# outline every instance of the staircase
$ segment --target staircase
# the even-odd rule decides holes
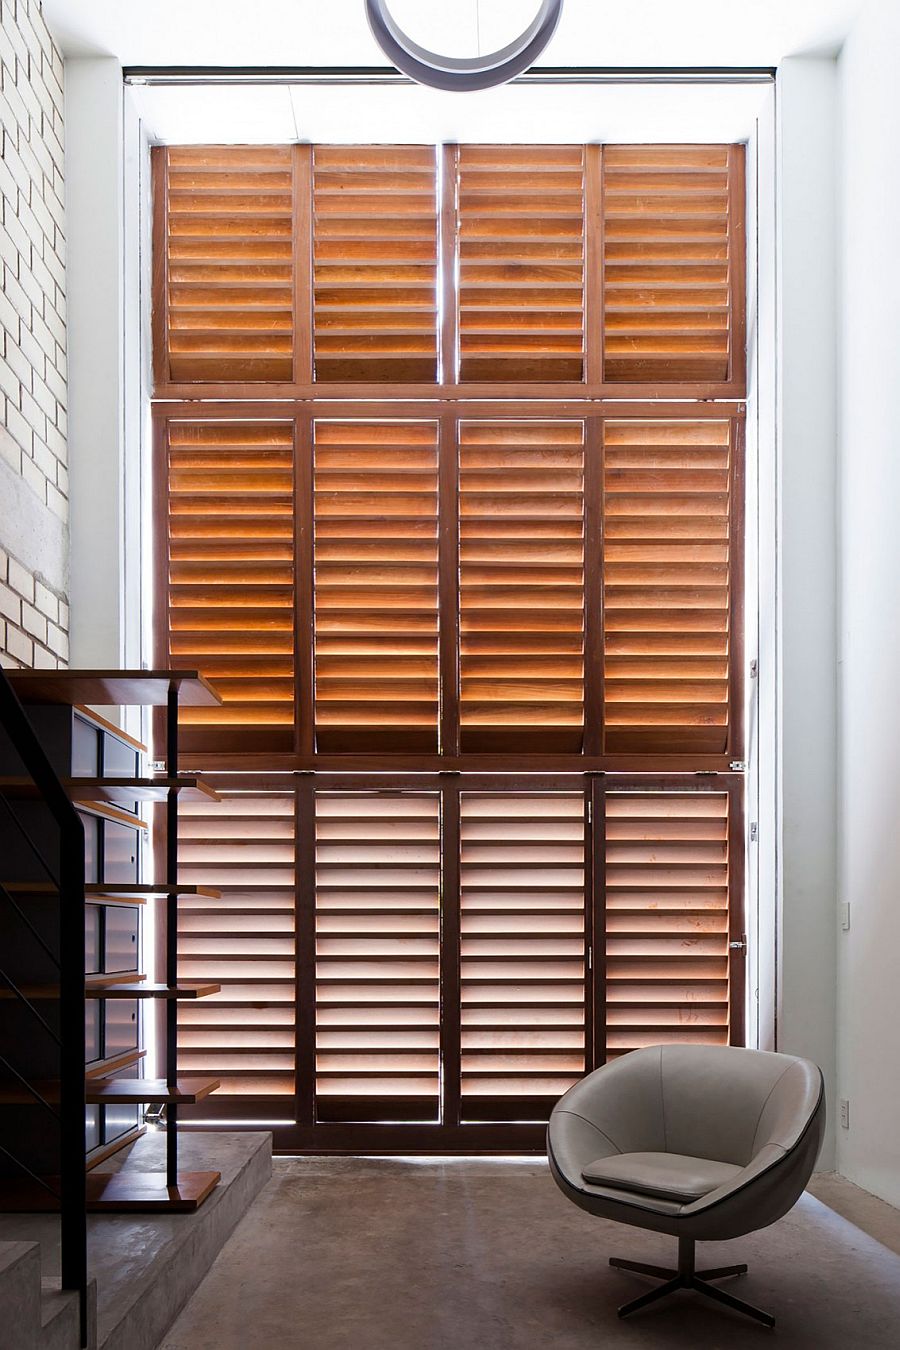
[[[40,1247],[37,1242],[0,1242],[0,1325],[3,1329],[4,1350],[79,1350],[82,1344],[78,1292],[61,1290],[60,1281],[42,1277]],[[96,1324],[94,1304],[94,1285],[91,1281],[86,1301],[88,1345],[96,1344]]]

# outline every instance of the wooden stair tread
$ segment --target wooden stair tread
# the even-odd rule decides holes
[[[85,991],[88,998],[122,999],[131,998],[166,999],[176,999],[183,1000],[196,999],[220,992],[221,984],[209,982],[185,982],[173,986],[161,983],[123,983],[105,989],[98,985]]]
[[[136,1064],[146,1057],[146,1049],[135,1047],[100,1060],[90,1061],[86,1064],[86,1078],[88,1082],[104,1079]]]
[[[218,1171],[178,1172],[177,1187],[166,1187],[166,1172],[139,1172],[125,1168],[114,1173],[92,1172],[86,1177],[87,1207],[89,1211],[117,1211],[132,1212],[136,1210],[190,1212],[197,1209],[222,1178]]]
[[[194,775],[180,775],[176,777],[82,777],[61,779],[62,785],[71,800],[81,803],[108,803],[116,805],[132,804],[136,801],[164,801],[171,789],[188,799],[219,800],[219,793]],[[31,779],[23,777],[0,777],[0,794],[19,799],[38,799],[41,795]],[[135,819],[134,823],[146,826],[144,822]]]
[[[136,670],[72,669],[55,671],[11,670],[6,673],[18,697],[24,702],[62,704],[68,706],[79,704],[107,706],[166,706],[170,684],[177,685],[179,706],[215,706],[221,703],[221,697],[197,670]]]
[[[90,974],[85,976],[85,993],[88,998],[107,996],[110,989],[125,985],[135,988],[143,987],[139,982],[144,978],[132,971],[112,974]],[[58,999],[60,995],[60,987],[57,981],[52,983],[26,984],[19,986],[20,992],[29,1000],[51,1000]],[[16,998],[14,991],[3,985],[0,989],[0,1000]],[[134,993],[128,997],[136,997]],[[126,995],[115,995],[121,997]]]
[[[220,1079],[186,1074],[180,1076],[175,1086],[170,1088],[165,1079],[128,1079],[112,1078],[89,1081],[86,1087],[86,1100],[88,1104],[160,1102],[178,1104],[193,1104],[208,1096],[220,1086]]]
[[[85,896],[91,898],[99,896],[144,897],[164,897],[172,893],[210,898],[220,898],[221,894],[218,889],[205,886],[186,884],[167,885],[163,883],[129,883],[104,882],[85,884]],[[23,882],[0,880],[0,885],[13,895],[55,895],[58,888],[50,882]]]
[[[180,1076],[174,1088],[170,1089],[165,1079],[86,1078],[85,1090],[87,1104],[119,1103],[124,1104],[138,1104],[146,1102],[160,1102],[180,1104],[192,1104],[203,1099],[220,1086],[220,1079],[190,1074]],[[37,1105],[35,1098],[16,1080],[0,1080],[0,1105]],[[34,1081],[31,1086],[51,1105],[60,1100],[60,1084],[58,1079]]]

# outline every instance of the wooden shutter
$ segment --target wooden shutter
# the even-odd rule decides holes
[[[181,710],[184,749],[291,750],[293,743],[294,705],[294,569],[293,426],[289,421],[235,421],[169,421],[167,425],[168,545],[168,661],[172,666],[195,667],[212,680],[225,701],[221,708]]]
[[[437,374],[437,156],[434,146],[314,146],[314,341],[315,379],[322,381],[435,381]]]
[[[585,1071],[585,813],[582,793],[461,793],[461,1047],[463,1119],[543,1119],[556,1099]]]
[[[319,750],[402,749],[436,750],[438,717],[438,479],[436,422],[317,422],[315,426],[315,654],[317,743]]]
[[[438,1114],[440,1017],[439,947],[440,939],[440,810],[438,794],[396,793],[349,794],[321,792],[316,793],[316,995],[317,1117],[321,1120],[436,1120]]]
[[[643,1046],[674,1042],[726,1044],[729,1040],[729,799],[726,793],[677,791],[605,793],[605,834],[607,1043],[609,1057]]]
[[[161,167],[156,176],[156,257],[165,281],[164,292],[155,294],[157,343],[155,367],[158,383],[236,382],[245,383],[290,381],[293,376],[294,332],[294,160],[291,146],[183,146],[155,151]]]
[[[579,750],[583,725],[584,625],[584,531],[583,526],[584,424],[574,421],[462,422],[459,433],[460,623],[461,722],[463,750],[515,749]]]
[[[295,986],[294,793],[227,793],[219,802],[182,802],[180,809],[180,880],[213,886],[222,892],[220,899],[186,896],[179,901],[179,979],[217,981],[222,992],[202,1000],[179,1004],[179,1064],[184,1070],[209,1073],[222,1080],[214,1111],[232,1119],[249,1119],[294,1118]],[[193,1112],[201,1117],[209,1113],[209,1103]]]
[[[606,145],[602,152],[602,256],[604,380],[611,383],[674,384],[742,382],[744,369],[743,299],[745,259],[743,228],[743,146],[720,145]]]
[[[734,713],[729,700],[729,659],[735,636],[731,629],[732,512],[732,424],[725,420],[606,421],[604,428],[603,582],[605,645],[604,714],[607,753],[725,753],[729,745],[729,723]]]
[[[458,210],[460,380],[465,381],[580,381],[583,376],[584,324],[584,151],[582,146],[463,146],[459,147]]]

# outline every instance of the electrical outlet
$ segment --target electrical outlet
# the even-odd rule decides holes
[[[848,1099],[840,1099],[840,1123],[842,1128],[849,1129],[850,1125],[850,1105]]]

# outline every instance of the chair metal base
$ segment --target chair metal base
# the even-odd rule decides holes
[[[681,1289],[690,1289],[749,1317],[770,1328],[775,1326],[774,1316],[727,1293],[710,1282],[747,1273],[748,1267],[744,1264],[699,1271],[695,1269],[695,1240],[688,1238],[678,1238],[678,1266],[677,1270],[631,1261],[621,1258],[610,1258],[610,1265],[615,1268],[647,1276],[664,1282],[657,1287],[618,1308],[618,1317],[623,1318]]]

